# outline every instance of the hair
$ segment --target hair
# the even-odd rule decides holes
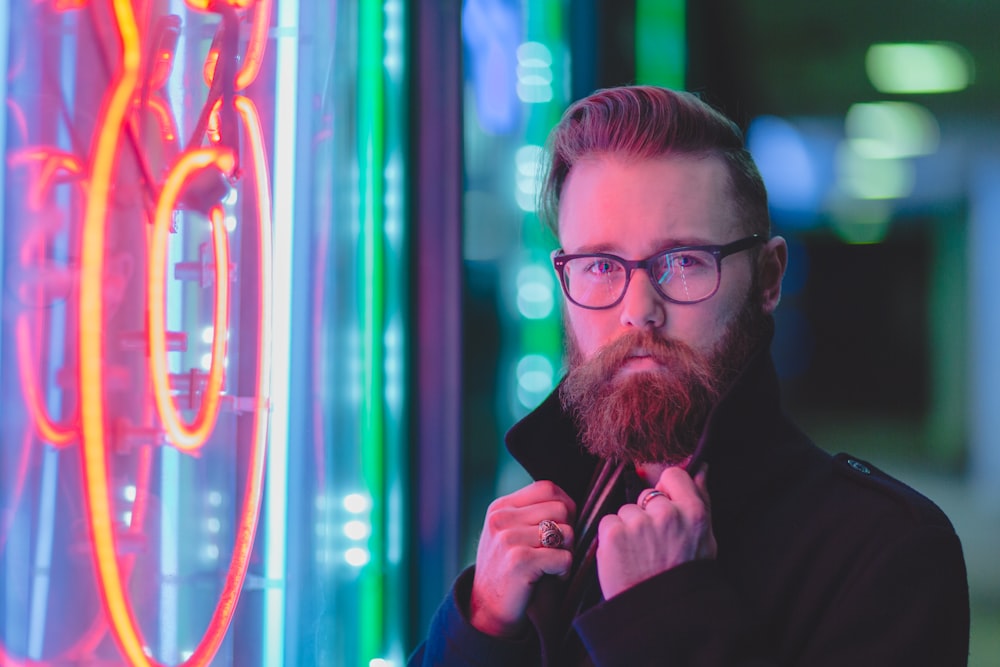
[[[671,156],[699,158],[717,157],[723,160],[727,168],[734,202],[742,213],[744,225],[748,232],[770,237],[770,223],[766,190],[759,172],[744,142],[743,133],[733,121],[691,93],[650,86],[625,86],[600,90],[570,106],[550,135],[548,143],[548,163],[545,168],[538,210],[544,224],[559,238],[558,219],[560,198],[565,181],[574,164],[581,159],[597,155],[614,155],[632,159],[647,159]]]

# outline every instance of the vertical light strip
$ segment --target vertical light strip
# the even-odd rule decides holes
[[[59,451],[47,445],[44,450],[39,498],[39,512],[37,520],[38,532],[31,594],[28,645],[28,656],[36,661],[42,658],[44,644],[47,606],[51,573],[57,482],[59,471]]]
[[[265,503],[265,591],[262,665],[284,665],[285,616],[286,530],[288,468],[292,286],[296,126],[298,85],[299,9],[296,0],[281,0],[277,9],[276,69],[275,78],[274,154],[272,163],[273,187],[274,252],[272,334],[271,431],[267,457]]]
[[[385,106],[383,50],[383,3],[373,1],[363,3],[360,10],[358,91],[358,146],[362,258],[358,280],[362,313],[362,362],[363,368],[361,460],[362,475],[372,502],[369,548],[371,559],[362,572],[359,603],[360,633],[360,653],[363,665],[379,656],[383,650],[385,509],[383,452],[384,448],[384,291],[383,181],[384,159],[384,120]]]
[[[6,129],[7,109],[7,104],[0,104],[0,158],[0,188],[0,294],[5,294],[3,279],[6,274],[6,270],[3,264],[4,253],[5,225],[5,207],[7,148],[5,140],[7,135]],[[10,8],[10,3],[0,3],[0,72],[7,72],[9,44]],[[7,76],[0,76],[0,100],[7,100]],[[2,377],[2,359],[4,355],[0,355],[0,377]],[[0,477],[0,482],[5,481]]]
[[[160,574],[161,588],[159,598],[158,633],[159,657],[168,664],[176,664],[179,660],[179,603],[180,547],[178,538],[180,534],[181,482],[181,453],[172,447],[160,447],[160,481],[162,505],[165,509],[160,525]],[[182,323],[178,321],[183,291],[180,281],[169,281],[167,289],[167,302],[176,306],[167,312],[168,328],[181,331]],[[186,73],[187,38],[186,31],[181,30],[175,51],[174,72]],[[171,76],[168,84],[170,100],[185,100],[189,96],[184,87],[183,77]],[[181,256],[182,238],[185,225],[178,225],[177,233],[170,236],[170,254],[175,257]],[[184,104],[174,103],[172,109],[178,128],[185,126]],[[171,0],[169,11],[177,15],[184,15],[185,7],[183,0]]]
[[[159,658],[167,664],[176,664],[179,660],[178,640],[179,580],[179,558],[178,539],[180,532],[180,458],[182,454],[172,447],[159,447],[162,507],[166,510],[162,513],[160,528],[160,566],[161,586],[159,598]]]
[[[35,557],[35,574],[31,594],[28,646],[29,657],[41,659],[45,643],[46,627],[53,555],[53,542],[55,530],[57,486],[60,465],[59,450],[46,446],[43,454],[42,477],[39,492],[39,513],[37,519],[37,539]],[[59,82],[60,94],[64,99],[75,99],[74,78],[70,73],[74,71],[73,65],[77,56],[76,17],[63,12],[58,20],[64,23],[64,35],[59,52],[61,77]],[[49,352],[40,358],[46,360],[41,375],[48,378],[53,364],[61,361],[65,338],[65,321],[60,322],[57,313],[62,312],[60,308],[53,307],[50,314],[49,331],[41,330],[36,333],[41,341],[48,339]],[[48,414],[58,414],[53,409],[52,400],[59,400],[62,391],[52,390],[57,384],[45,381],[45,386],[49,388],[45,401]],[[71,193],[65,196],[65,211],[72,211]],[[59,126],[60,140],[66,140],[66,127]]]
[[[686,54],[686,33],[685,0],[637,0],[635,28],[636,60],[636,82],[680,89],[685,86]]]

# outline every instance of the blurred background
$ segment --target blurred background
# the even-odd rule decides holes
[[[437,2],[289,0],[28,0],[0,5],[0,143],[0,598],[0,665],[403,665],[457,573],[472,561],[486,505],[529,481],[503,450],[503,433],[552,391],[563,370],[559,297],[548,257],[555,244],[535,216],[538,162],[547,134],[570,101],[607,85],[651,83],[695,91],[741,124],[769,188],[775,232],[787,237],[791,255],[774,347],[787,408],[823,448],[862,456],[926,493],[950,515],[965,545],[973,607],[972,666],[1000,665],[1000,312],[1000,134],[1000,5],[990,0],[899,0],[805,3],[788,0],[441,0]]]

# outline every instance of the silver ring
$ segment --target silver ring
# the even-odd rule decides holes
[[[557,548],[561,547],[564,541],[564,535],[556,522],[551,520],[543,520],[538,524],[539,534],[539,540],[542,547],[547,548]]]
[[[648,504],[652,498],[659,496],[668,497],[664,493],[658,490],[653,489],[644,496],[640,502],[639,505],[641,509],[645,510]]]

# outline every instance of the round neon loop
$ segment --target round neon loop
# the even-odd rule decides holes
[[[81,415],[84,457],[84,478],[89,524],[102,601],[117,644],[131,665],[160,665],[148,655],[124,587],[112,526],[107,464],[108,441],[105,426],[103,398],[103,342],[101,288],[105,224],[117,143],[126,119],[129,103],[137,87],[141,53],[138,30],[129,0],[112,0],[116,25],[122,44],[122,61],[112,89],[108,92],[92,157],[91,183],[85,216],[82,244],[79,325],[80,383],[89,389],[81,394]],[[258,302],[261,326],[257,354],[257,372],[251,449],[236,541],[224,585],[206,632],[184,665],[188,667],[205,667],[215,655],[231,621],[245,576],[259,515],[266,444],[268,413],[266,391],[270,381],[269,337],[271,264],[270,249],[271,219],[262,131],[251,102],[245,101],[244,121],[253,158],[254,186],[258,193],[259,265]]]
[[[169,441],[182,451],[192,451],[201,447],[213,430],[218,415],[224,374],[229,303],[229,262],[228,241],[221,208],[217,206],[210,211],[215,275],[215,298],[210,368],[199,411],[192,425],[185,424],[178,413],[172,397],[166,356],[165,307],[164,301],[167,245],[174,207],[186,180],[200,169],[213,165],[225,173],[231,172],[236,160],[229,150],[201,149],[184,154],[167,179],[157,206],[150,251],[148,285],[148,314],[151,378],[157,408]],[[197,387],[191,386],[188,390],[193,394]]]

